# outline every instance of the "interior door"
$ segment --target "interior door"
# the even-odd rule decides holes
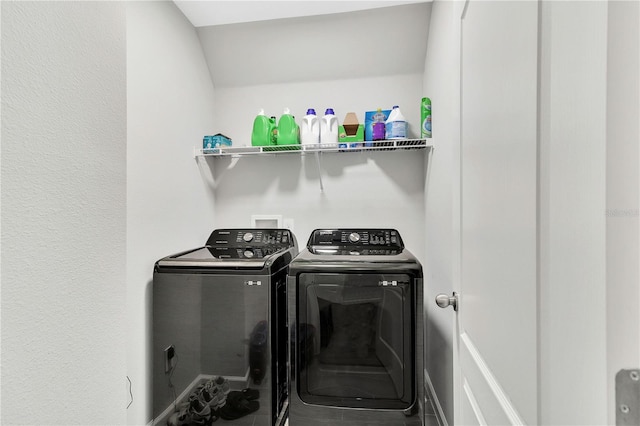
[[[538,142],[537,128],[538,40],[538,1],[506,2],[467,1],[461,19],[461,68],[460,261],[459,304],[457,314],[457,361],[454,373],[456,391],[455,425],[496,425],[537,424],[538,355],[537,344],[537,164]]]

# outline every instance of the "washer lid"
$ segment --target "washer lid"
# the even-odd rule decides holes
[[[178,268],[240,269],[260,269],[271,266],[282,257],[287,257],[283,261],[287,263],[297,252],[297,243],[291,231],[284,229],[216,229],[210,235],[205,246],[165,257],[156,263],[157,267]]]
[[[185,267],[228,268],[243,268],[260,269],[266,266],[269,260],[283,252],[288,250],[288,248],[271,249],[267,248],[242,248],[212,247],[206,246],[200,248],[170,256],[158,261],[158,266]]]

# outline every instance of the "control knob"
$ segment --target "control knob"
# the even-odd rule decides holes
[[[249,242],[253,240],[254,236],[251,232],[248,232],[243,235],[243,240],[248,243]]]
[[[354,232],[352,232],[349,236],[349,241],[353,243],[356,243],[360,241],[360,236],[358,233]]]

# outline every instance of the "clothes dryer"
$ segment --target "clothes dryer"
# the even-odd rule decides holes
[[[190,411],[206,409],[200,406],[192,409],[188,403],[203,385],[214,383],[218,378],[223,395],[237,397],[223,400],[227,408],[212,406],[216,413],[207,420],[196,418],[190,422],[199,424],[220,417],[235,417],[235,424],[272,426],[284,424],[288,407],[287,364],[287,320],[286,279],[288,266],[299,250],[294,235],[287,229],[218,229],[213,231],[204,246],[166,257],[156,261],[153,278],[152,363],[154,424],[164,424],[179,414],[188,420],[179,424],[189,424]],[[245,393],[236,393],[248,389]]]
[[[350,425],[383,425],[387,426],[422,425],[424,420],[423,357],[423,277],[421,263],[405,248],[399,232],[393,229],[316,229],[310,236],[307,246],[291,263],[288,275],[288,296],[290,339],[290,363],[289,426]]]

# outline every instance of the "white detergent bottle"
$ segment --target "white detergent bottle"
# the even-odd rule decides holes
[[[314,109],[308,109],[305,116],[303,117],[300,130],[301,144],[318,144],[320,137],[320,124],[318,118]]]
[[[385,139],[406,139],[407,135],[407,123],[398,106],[396,104],[393,108],[388,118],[385,123]]]
[[[320,139],[321,144],[338,144],[338,121],[336,117],[332,108],[327,108],[325,114],[322,118],[321,122]]]

